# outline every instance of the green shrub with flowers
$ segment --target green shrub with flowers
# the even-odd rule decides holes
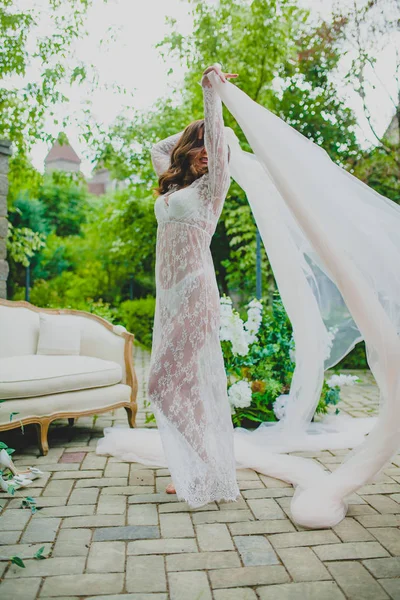
[[[230,298],[226,296],[221,297],[221,320],[220,337],[228,383],[228,397],[231,405],[233,425],[252,428],[257,427],[260,422],[280,420],[285,414],[286,395],[289,391],[295,366],[294,360],[294,349],[291,325],[279,295],[277,292],[274,296],[272,307],[266,309],[262,301],[254,299],[247,305],[247,318],[243,321],[238,311],[234,309]],[[319,403],[316,409],[316,414],[324,414],[329,411],[329,407],[337,405],[340,399],[340,390],[343,385],[353,385],[358,378],[348,375],[335,375],[324,381]]]

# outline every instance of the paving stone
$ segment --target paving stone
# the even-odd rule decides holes
[[[250,566],[281,564],[276,554],[271,545],[266,538],[267,537],[254,535],[252,536],[237,536],[233,538],[236,546],[241,556],[244,566]]]
[[[214,590],[214,596],[215,600],[257,600],[257,596],[253,590],[249,588],[239,588],[241,589],[236,589]]]
[[[99,542],[93,541],[90,547],[86,571],[89,573],[102,573],[125,572],[125,543],[121,541]]]
[[[43,553],[44,557],[50,555],[52,543],[43,544],[39,543],[37,544],[25,544],[3,545],[0,546],[0,555],[4,557],[5,556],[11,556],[18,555],[20,558],[25,559],[33,558],[35,553],[41,548],[44,547]]]
[[[334,562],[327,565],[330,572],[340,587],[344,592],[349,600],[377,600],[389,598],[382,588],[374,579],[368,571],[358,562]]]
[[[184,502],[175,502],[177,503],[159,504],[158,510],[160,514],[166,513],[177,512],[187,512],[191,513],[196,514],[203,511],[218,511],[219,509],[216,503],[211,503],[199,508],[192,508]],[[220,505],[221,512],[223,510],[222,505]]]
[[[60,518],[75,516],[89,516],[94,514],[95,505],[70,505],[66,506],[62,505],[63,506],[57,506],[45,507],[40,510],[40,517],[62,517]]]
[[[125,463],[114,463],[108,462],[107,466],[104,472],[104,476],[108,478],[111,477],[111,478],[128,477],[129,475],[129,464]]]
[[[117,594],[123,590],[124,582],[124,576],[122,573],[102,574],[96,573],[94,574],[73,575],[65,576],[61,575],[59,576],[49,577],[45,579],[41,593],[41,597],[58,596],[69,594],[75,594],[79,596],[86,596],[96,594]]]
[[[173,572],[168,575],[170,595],[170,600],[188,600],[189,597],[198,600],[212,600],[211,592],[208,580],[206,574],[199,571],[195,571],[193,572],[185,572],[181,573],[177,572]]]
[[[378,579],[383,578],[400,578],[400,564],[400,557],[396,557],[392,558],[384,558],[372,559],[363,561],[363,565],[369,570],[374,577]],[[400,585],[400,579],[399,580]]]
[[[160,556],[136,556],[134,557],[128,557],[126,573],[127,574],[126,583],[126,588],[128,592],[162,592],[167,591],[167,586],[164,561],[164,558]]]
[[[85,597],[85,600],[168,600],[167,594],[161,593],[149,593],[151,594],[143,593],[128,593],[126,594],[110,595],[106,595]]]
[[[258,481],[238,481],[238,486],[241,491],[245,490],[264,489],[266,489],[261,481],[257,480]]]
[[[160,537],[160,532],[158,526],[121,526],[119,527],[108,527],[95,529],[93,537],[93,541],[98,541],[131,540],[153,539]]]
[[[64,463],[68,464],[73,463],[81,463],[84,458],[85,458],[86,454],[86,452],[65,452],[61,457],[59,461],[60,463]]]
[[[266,487],[275,488],[279,488],[277,487],[284,488],[290,488],[291,486],[290,484],[281,480],[277,479],[264,475],[260,475],[260,479],[264,484]]]
[[[249,587],[266,584],[272,585],[272,584],[288,582],[289,577],[284,567],[277,565],[263,566],[221,569],[210,571],[209,575],[211,582],[212,589],[224,588]]]
[[[48,483],[48,484],[43,492],[43,496],[49,496],[56,497],[54,496],[64,497],[68,497],[75,482],[71,481],[55,480]]]
[[[237,469],[236,472],[236,476],[238,481],[255,480],[260,481],[261,477],[258,473],[251,469]]]
[[[181,514],[177,513],[175,514],[164,514],[160,515],[160,524],[162,537],[167,538],[175,538],[194,537],[195,535],[190,516],[186,513]]]
[[[154,503],[158,503],[171,502],[171,503],[179,501],[176,495],[172,494],[162,493],[152,494],[140,494],[133,496],[129,498],[129,503],[136,504]]]
[[[129,485],[136,486],[153,486],[155,477],[154,476],[154,471],[149,469],[143,469],[139,471],[131,471],[129,478]]]
[[[242,496],[239,496],[237,500],[233,501],[225,501],[223,500],[217,503],[212,502],[198,509],[193,509],[197,512],[200,510],[214,510],[214,505],[222,511],[229,510],[237,510],[248,509],[248,505]]]
[[[114,486],[112,487],[126,486],[127,482],[127,478],[107,478],[103,477],[101,478],[96,478],[80,480],[76,481],[76,489],[89,488],[94,487],[101,488],[105,487]]]
[[[259,498],[274,498],[289,497],[293,496],[294,492],[294,488],[275,488],[277,489],[269,488],[264,488],[260,489],[247,489],[242,492],[244,498],[248,499]]]
[[[400,492],[400,485],[396,483],[374,483],[376,484],[371,484],[363,486],[358,492],[361,496],[371,495],[370,494],[376,495],[381,494],[391,494]]]
[[[70,479],[68,480],[79,479],[87,479],[95,477],[102,477],[102,471],[95,471],[97,472],[86,470],[88,471],[73,470],[75,471],[58,471],[53,474],[53,481],[58,480],[63,480]]]
[[[370,541],[375,539],[360,523],[355,520],[351,518],[345,518],[338,525],[333,528],[333,530],[340,538],[343,542],[347,542]]]
[[[166,561],[167,571],[183,571],[206,570],[225,568],[240,567],[241,565],[239,557],[237,553],[232,551],[222,551],[220,552],[199,552],[195,553],[170,555],[166,557]]]
[[[5,580],[0,583],[0,594],[1,600],[35,600],[41,581],[40,577],[32,577],[28,579],[16,579],[18,580],[11,579]]]
[[[44,560],[30,559],[24,560],[25,568],[21,568],[15,565],[11,565],[6,575],[6,578],[44,577],[55,575],[66,575],[79,574],[83,573],[84,567],[84,562],[81,557],[64,557],[62,558],[48,558]]]
[[[195,540],[190,538],[176,539],[178,538],[168,538],[170,539],[148,540],[139,540],[128,543],[128,555],[151,554],[168,554],[198,552],[197,546]]]
[[[253,500],[248,500],[248,504],[257,519],[261,520],[268,519],[276,520],[277,519],[287,519],[284,513],[274,499],[251,499]]]
[[[385,528],[381,527],[383,528],[370,529],[370,531],[375,537],[391,554],[396,556],[400,556],[400,529],[392,528]]]
[[[45,517],[43,518],[36,514],[29,524],[23,535],[22,540],[23,543],[48,542],[52,542],[55,538],[62,519],[58,518]]]
[[[25,527],[31,517],[30,511],[14,510],[6,509],[0,517],[0,532],[11,531],[22,531]],[[21,501],[19,499],[19,504]]]
[[[304,547],[299,547],[295,548],[284,548],[277,551],[284,565],[295,582],[316,581],[331,579],[331,576],[325,567],[310,548]]]
[[[127,507],[126,496],[107,496],[101,495],[98,502],[97,507],[97,514],[108,514],[110,515],[115,514],[120,515],[125,514]]]
[[[277,548],[295,547],[302,546],[311,546],[323,544],[337,544],[340,540],[331,530],[321,530],[319,531],[304,531],[292,533],[286,533],[271,535],[269,539],[272,544]]]
[[[101,471],[105,468],[107,461],[107,457],[101,456],[94,453],[88,453],[84,459],[81,466],[82,470],[101,470]]]
[[[280,519],[278,520],[258,521],[230,523],[228,526],[232,535],[270,534],[275,533],[294,532],[295,529],[291,522],[287,519]]]
[[[379,584],[381,584],[381,585],[390,596],[393,600],[400,600],[400,587],[399,583],[400,583],[399,579],[395,578],[396,579],[383,579],[379,580]]]
[[[370,515],[377,514],[377,512],[371,506],[367,504],[356,505],[352,504],[354,505],[349,505],[347,513],[347,516],[350,517],[361,515]]]
[[[20,531],[14,530],[16,531],[7,531],[1,532],[0,530],[0,544],[16,544],[19,539],[21,535],[21,531]]]
[[[234,548],[228,528],[225,524],[204,524],[196,526],[196,534],[200,550],[207,551],[212,551],[233,550]]]
[[[369,495],[365,497],[369,504],[375,509],[382,514],[394,514],[399,513],[399,505],[398,503],[383,495]]]
[[[270,587],[260,587],[256,589],[260,600],[345,600],[345,596],[341,592],[336,583],[328,581],[319,582],[310,582],[287,584]]]
[[[63,556],[80,556],[78,557],[87,556],[92,535],[91,529],[67,529],[65,530],[60,530],[56,540],[55,546],[52,554],[54,557]]]
[[[157,507],[151,504],[149,505],[133,505],[129,506],[128,511],[128,525],[158,525],[158,518]]]
[[[361,559],[389,556],[388,552],[377,542],[355,542],[351,543],[347,543],[315,546],[314,551],[321,560],[325,561]]]
[[[78,489],[80,490],[74,489],[68,501],[68,505],[75,504],[81,505],[86,504],[96,504],[100,490],[97,488],[89,489]]]
[[[209,511],[194,513],[192,517],[193,522],[196,526],[198,524],[209,523],[229,523],[233,522],[254,521],[254,517],[252,513],[248,510],[222,510],[218,511]]]
[[[153,486],[133,486],[121,485],[117,487],[113,486],[104,487],[102,491],[102,495],[119,495],[132,496],[132,497],[136,496],[140,496],[149,493],[149,494],[153,492]],[[128,498],[128,502],[130,501]]]
[[[70,528],[93,527],[115,527],[123,525],[125,521],[124,515],[90,515],[92,516],[80,517],[68,517],[63,520],[62,524],[62,528]]]

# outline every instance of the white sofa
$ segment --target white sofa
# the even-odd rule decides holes
[[[54,419],[67,418],[72,422],[80,416],[100,413],[122,407],[126,409],[130,426],[134,428],[136,412],[137,380],[133,362],[133,335],[120,326],[114,326],[98,316],[81,311],[65,309],[42,309],[25,302],[14,302],[0,299],[0,432],[27,424],[37,424],[40,450],[45,455],[48,451],[47,433],[50,424]],[[39,331],[39,313],[57,315],[57,319],[65,319],[71,326],[80,328],[80,346],[79,355],[49,355],[37,354]]]

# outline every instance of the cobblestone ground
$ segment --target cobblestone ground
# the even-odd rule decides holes
[[[16,449],[16,465],[36,465],[46,473],[29,491],[40,509],[33,515],[19,507],[26,493],[17,492],[14,498],[0,494],[0,537],[2,558],[17,555],[24,559],[26,568],[22,569],[5,561],[0,562],[0,599],[5,600],[30,600],[55,597],[59,600],[91,598],[134,600],[337,600],[345,598],[356,600],[400,599],[400,456],[396,457],[376,482],[366,486],[353,496],[347,518],[334,529],[313,531],[300,529],[290,519],[289,504],[293,489],[280,481],[248,471],[237,471],[243,498],[237,503],[214,503],[195,511],[163,492],[170,480],[168,470],[146,468],[95,455],[95,446],[104,426],[126,421],[124,411],[111,415],[82,419],[71,429],[61,420],[51,430],[51,449],[47,457],[39,457],[30,427],[23,436],[15,431],[1,437]],[[362,383],[346,392],[342,408],[355,417],[373,413],[377,405],[377,393],[370,376],[362,372]],[[148,354],[137,350],[136,367],[140,384],[139,393],[141,404],[144,399]],[[324,451],[311,455],[329,469],[335,468],[345,453]],[[35,552],[43,546],[46,560],[33,559]],[[145,417],[142,409],[137,423],[143,425]]]

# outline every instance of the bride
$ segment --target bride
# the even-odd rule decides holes
[[[183,131],[154,146],[152,159],[160,181],[155,209],[158,224],[156,277],[157,297],[148,393],[157,419],[158,430],[105,429],[105,437],[99,441],[97,452],[154,466],[169,466],[177,495],[195,508],[213,500],[235,500],[239,495],[234,468],[246,467],[292,483],[297,488],[290,507],[293,518],[303,527],[328,527],[337,524],[346,514],[348,496],[375,477],[400,447],[400,269],[400,207],[377,193],[331,161],[327,153],[252,99],[226,80],[237,75],[223,73],[216,63],[203,73],[204,121],[193,122]],[[254,433],[232,428],[226,388],[226,378],[219,339],[219,295],[209,246],[229,187],[230,174],[245,191],[264,244],[284,305],[293,326],[296,367],[287,401],[285,418],[277,424],[262,424]],[[366,341],[368,363],[381,391],[381,413],[376,425],[373,419],[331,419],[321,423],[310,423],[319,399],[325,370],[339,362],[362,338]],[[316,450],[355,447],[355,451],[331,474],[311,460],[284,454],[296,450]],[[223,126],[221,99],[235,118],[254,153],[243,152],[233,131]]]

